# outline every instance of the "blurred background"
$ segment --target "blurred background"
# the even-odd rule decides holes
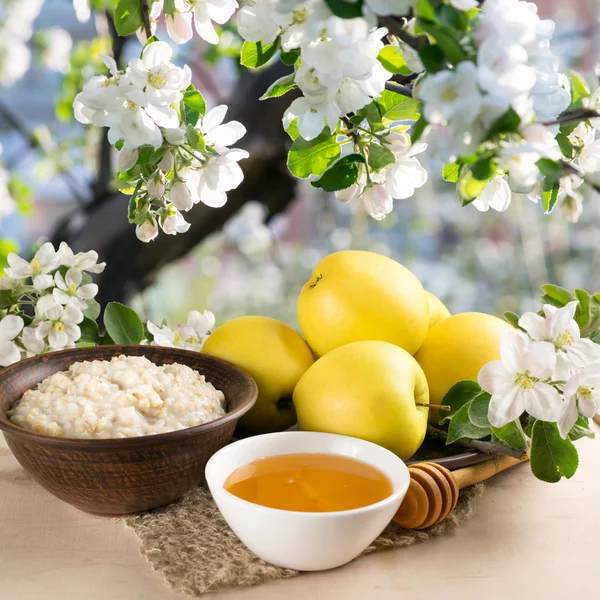
[[[88,21],[84,0],[19,0],[0,0],[0,140],[2,147],[0,178],[0,267],[11,249],[28,256],[40,241],[67,242],[76,250],[96,249],[109,266],[99,279],[101,303],[116,300],[132,304],[138,311],[159,323],[165,317],[171,325],[184,321],[189,309],[212,309],[220,322],[242,314],[270,315],[296,325],[296,296],[318,261],[333,250],[368,249],[394,258],[415,272],[426,288],[441,298],[452,312],[475,310],[496,314],[506,310],[520,312],[534,307],[539,285],[546,282],[600,291],[599,247],[600,209],[596,197],[587,197],[579,224],[568,224],[558,210],[548,216],[526,197],[515,197],[506,213],[481,213],[472,207],[461,208],[452,184],[442,181],[440,163],[424,159],[431,177],[412,199],[396,202],[394,212],[382,223],[369,219],[360,203],[346,205],[288,174],[285,163],[289,139],[281,127],[281,117],[292,95],[259,103],[258,97],[289,68],[278,65],[254,74],[238,68],[240,41],[233,29],[222,31],[219,47],[211,47],[195,37],[188,45],[176,47],[179,59],[192,67],[196,86],[206,97],[209,107],[225,102],[230,106],[227,118],[241,121],[249,131],[239,144],[252,154],[243,164],[246,179],[221,210],[198,205],[185,217],[193,223],[189,232],[175,237],[162,235],[149,246],[138,241],[126,218],[127,200],[113,185],[114,157],[104,131],[79,125],[72,117],[72,100],[89,76],[105,71],[96,54],[112,52],[122,66],[142,49],[137,39],[117,38],[101,5],[112,0],[96,0]],[[600,4],[594,0],[538,0],[540,15],[557,21],[554,50],[561,58],[563,71],[574,67],[595,80],[593,70],[600,53],[599,23]],[[169,40],[160,25],[156,36]]]

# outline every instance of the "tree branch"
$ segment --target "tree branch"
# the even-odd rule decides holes
[[[407,85],[400,85],[390,81],[385,82],[385,89],[405,96],[411,98],[413,97],[412,92],[412,88]]]
[[[25,138],[30,148],[34,150],[39,150],[48,155],[53,153],[56,149],[54,146],[46,148],[40,141],[23,118],[2,102],[0,102],[0,114],[8,124]],[[79,189],[81,186],[75,179],[69,171],[59,171],[59,174],[63,179],[79,205],[82,206],[86,204],[85,198],[79,194]]]
[[[464,439],[453,442],[457,445],[485,452],[485,453],[497,455],[506,455],[521,459],[527,454],[503,444],[502,444],[477,440],[470,440]],[[431,437],[445,443],[447,438],[447,434],[446,432],[431,425],[427,425],[427,434]]]
[[[584,108],[570,111],[566,111],[559,115],[555,120],[541,123],[547,127],[548,126],[583,120],[600,117],[600,113],[598,111],[591,109]]]
[[[387,27],[390,32],[416,51],[429,44],[429,42],[426,36],[415,37],[404,30],[402,23],[395,18],[391,17],[380,18],[380,22],[383,26]]]
[[[148,0],[140,0],[140,4],[145,33],[148,40],[152,35],[152,31],[150,19],[150,10]]]

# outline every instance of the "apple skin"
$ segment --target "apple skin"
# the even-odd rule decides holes
[[[356,341],[380,340],[395,344],[414,354],[424,341],[429,325],[429,305],[425,291],[416,276],[398,262],[373,252],[348,250],[328,255],[318,263],[310,279],[303,287],[298,299],[298,316],[301,329],[309,345],[317,356],[323,356],[334,349]]]
[[[438,323],[450,317],[451,313],[438,297],[426,290],[427,301],[428,299],[430,317],[429,324],[429,329]]]
[[[239,420],[236,431],[238,437],[281,431],[293,426],[297,420],[292,401],[292,393],[299,379],[314,362],[314,357],[306,342],[294,329],[283,323],[271,318],[259,316],[244,316],[232,320],[217,328],[209,337],[202,348],[202,352],[229,361],[249,373],[258,384],[259,394],[255,406]]]
[[[427,404],[429,397],[427,381],[421,367],[409,353],[396,345],[379,341],[363,341],[346,345],[329,352],[310,367],[297,384],[293,398],[301,430],[335,433],[360,438],[381,445],[405,460],[411,457],[423,442],[427,426],[428,407],[416,406],[416,402]]]

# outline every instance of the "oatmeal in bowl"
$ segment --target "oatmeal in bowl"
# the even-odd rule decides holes
[[[8,411],[8,417],[13,424],[33,432],[51,436],[86,439],[126,438],[166,433],[207,423],[225,415],[225,396],[201,374],[188,366],[176,363],[158,366],[143,356],[118,355],[109,360],[74,362],[67,371],[60,371],[46,378],[34,389],[26,391],[22,398]]]

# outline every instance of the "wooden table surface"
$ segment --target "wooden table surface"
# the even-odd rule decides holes
[[[597,573],[600,562],[600,438],[578,442],[580,468],[572,480],[549,485],[535,480],[526,464],[491,479],[484,495],[478,499],[476,515],[453,534],[408,548],[373,554],[334,571],[303,575],[291,580],[275,582],[255,588],[223,592],[210,597],[223,599],[310,600],[372,600],[391,599],[430,600],[444,594],[445,600],[496,599],[599,598],[600,591]],[[87,515],[51,496],[25,474],[0,437],[0,599],[7,600],[182,600],[187,597],[172,592],[138,553],[138,542],[132,531],[117,521]]]

